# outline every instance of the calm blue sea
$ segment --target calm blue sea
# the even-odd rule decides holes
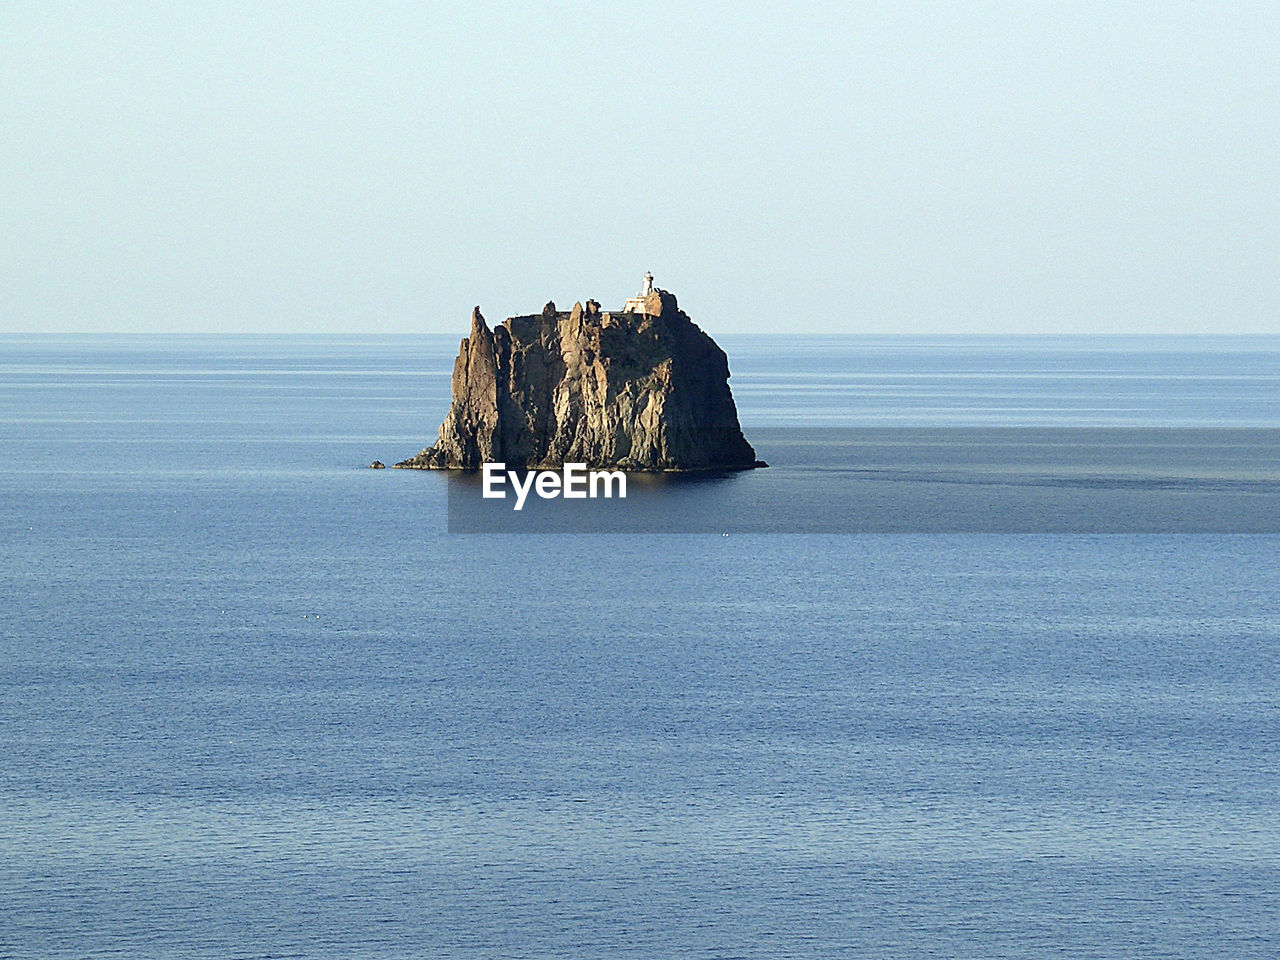
[[[1275,958],[1280,952],[1280,540],[1271,535],[449,535],[445,476],[364,467],[414,454],[431,440],[446,408],[455,338],[8,337],[0,350],[0,956],[28,958],[831,958]],[[1280,428],[1280,338],[723,338],[746,433],[846,428]],[[743,479],[822,474],[822,445],[761,448],[774,466]],[[831,497],[850,492],[831,471]]]

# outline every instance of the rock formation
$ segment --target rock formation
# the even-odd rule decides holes
[[[557,468],[567,462],[637,471],[741,469],[764,466],[743,436],[728,383],[727,355],[679,309],[674,295],[653,289],[634,312],[607,313],[592,299],[564,313],[549,302],[540,314],[512,317],[491,331],[477,307],[473,312],[470,336],[462,340],[452,376],[452,401],[435,445],[394,466],[402,468],[475,470],[486,462],[505,462],[508,467]]]

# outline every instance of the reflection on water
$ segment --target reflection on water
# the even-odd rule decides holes
[[[750,437],[772,466],[762,470],[709,474],[629,474],[626,500],[543,499],[531,492],[515,512],[515,498],[483,499],[480,474],[452,472],[447,477],[450,532],[459,533],[751,533],[971,532],[976,533],[1280,533],[1280,430],[1228,428],[918,428],[791,429],[775,427],[754,429]]]

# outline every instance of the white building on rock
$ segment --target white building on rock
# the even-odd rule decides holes
[[[645,298],[654,291],[653,282],[653,276],[651,272],[646,272],[643,279],[643,285],[641,293],[636,297],[628,298],[625,302],[622,312],[629,313],[643,313]]]

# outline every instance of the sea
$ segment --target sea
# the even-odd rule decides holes
[[[367,467],[408,457],[430,443],[447,407],[456,337],[0,336],[0,957],[13,958],[1145,958],[1280,957],[1280,368],[1280,337],[723,337],[743,429],[770,468],[643,491],[649,518],[678,501],[680,524],[624,531],[450,529],[450,476]],[[1110,445],[1080,473],[1079,443],[1041,444],[1047,435]]]

